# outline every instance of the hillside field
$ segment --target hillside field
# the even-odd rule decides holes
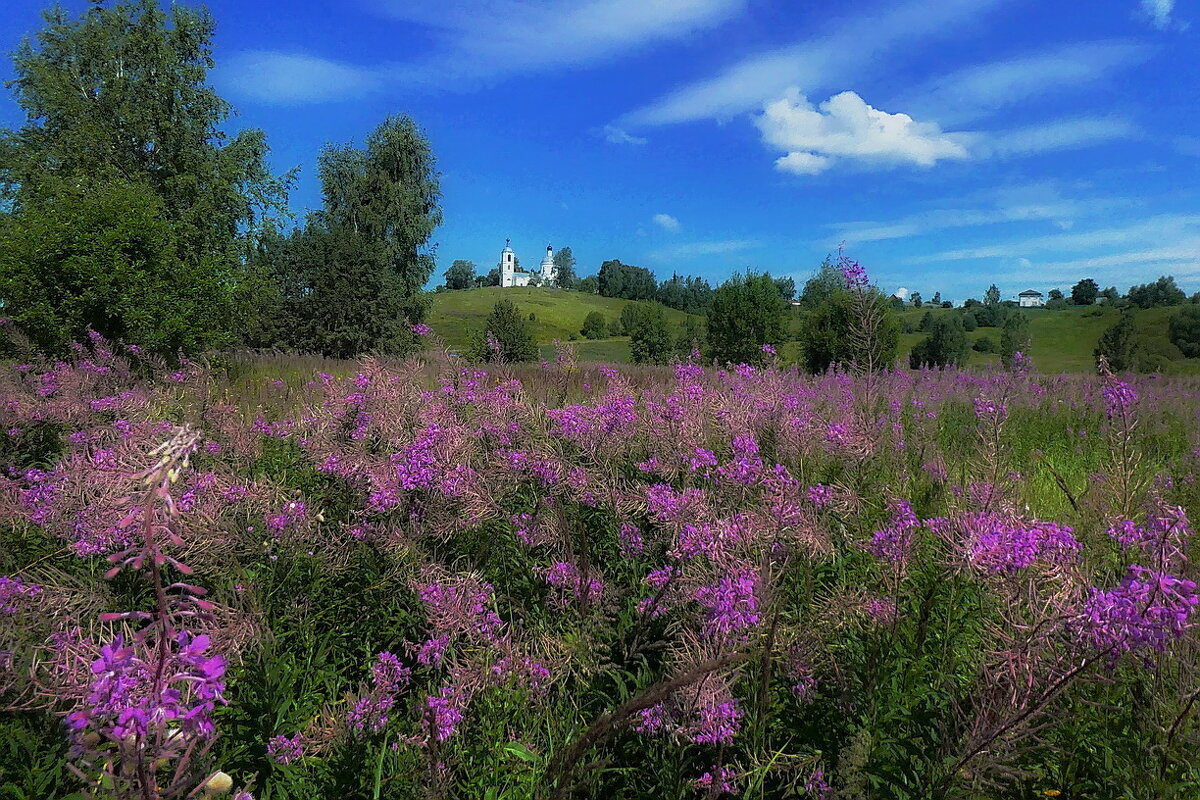
[[[487,288],[442,292],[433,294],[433,305],[427,321],[438,335],[452,348],[462,348],[468,345],[474,332],[482,330],[487,316],[498,301],[504,298],[511,300],[526,317],[532,312],[536,318],[531,322],[534,338],[542,345],[550,345],[555,339],[567,341],[573,336],[579,338],[575,348],[581,359],[628,361],[628,339],[623,337],[588,342],[578,335],[585,318],[591,311],[599,311],[610,321],[619,318],[624,307],[633,301],[552,288],[533,287]],[[671,309],[666,309],[668,321],[672,326],[681,326],[687,314]],[[693,317],[701,322],[703,317]]]

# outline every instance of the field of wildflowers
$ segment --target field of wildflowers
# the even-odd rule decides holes
[[[1026,371],[837,373],[815,378],[771,365],[720,370],[694,364],[625,370],[574,364],[568,349],[543,366],[481,368],[435,354],[399,364],[362,360],[347,374],[265,382],[250,402],[226,372],[195,363],[169,368],[96,337],[65,360],[6,365],[0,380],[0,797],[235,798],[763,798],[1194,798],[1200,795],[1200,667],[1192,516],[1200,509],[1200,383],[1192,379],[1041,376]]]

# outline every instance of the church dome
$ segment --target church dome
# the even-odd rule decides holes
[[[554,264],[552,247],[548,245],[545,255],[541,263],[544,272],[548,268],[553,268]]]

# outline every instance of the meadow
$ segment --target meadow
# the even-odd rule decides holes
[[[615,367],[581,362],[567,345],[541,365],[470,365],[434,347],[413,360],[341,362],[274,358],[168,366],[95,337],[65,360],[0,365],[0,798],[719,798],[1193,798],[1200,795],[1200,672],[1194,532],[1188,518],[1200,510],[1200,380],[1182,376],[1048,375],[1019,370],[803,374],[780,366]]]

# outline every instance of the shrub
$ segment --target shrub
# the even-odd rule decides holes
[[[1029,357],[1032,342],[1028,319],[1022,312],[1011,312],[1004,323],[1000,343],[1000,354],[1002,362],[1007,368],[1012,368],[1015,360],[1015,355],[1019,352]]]
[[[470,348],[470,354],[475,360],[507,363],[536,361],[538,357],[538,347],[528,327],[526,320],[519,312],[516,306],[508,299],[501,299],[495,305],[486,322],[484,331],[477,335]]]
[[[1139,349],[1134,326],[1134,313],[1132,309],[1126,309],[1117,322],[1103,333],[1093,353],[1098,363],[1102,356],[1106,358],[1110,368],[1115,372],[1135,370]]]
[[[1169,318],[1168,327],[1169,339],[1181,352],[1185,357],[1194,358],[1200,357],[1200,306],[1194,305],[1187,305]]]
[[[736,363],[760,363],[763,357],[763,345],[779,345],[784,341],[787,305],[770,274],[749,273],[745,275],[735,275],[720,286],[713,294],[708,313],[707,342],[709,355],[719,362]]]
[[[586,339],[597,339],[604,338],[607,334],[607,323],[603,314],[598,311],[591,311],[585,318],[580,332]]]
[[[962,313],[962,319],[964,330],[968,332],[972,332],[976,330],[978,326],[977,320],[974,314],[968,310]]]
[[[984,336],[975,341],[972,345],[972,349],[981,353],[996,353],[996,344],[990,337]]]
[[[969,354],[969,342],[960,320],[954,315],[945,315],[931,322],[930,335],[916,346],[910,354],[910,364],[912,368],[928,367],[933,368],[960,367],[965,364]]]

